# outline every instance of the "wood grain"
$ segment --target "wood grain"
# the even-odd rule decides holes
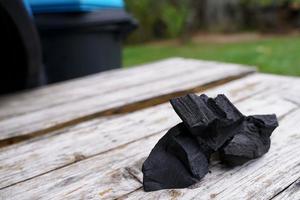
[[[57,135],[54,137],[47,137],[43,139],[25,142],[5,148],[0,149],[0,160],[1,164],[0,173],[0,188],[2,188],[47,172],[106,151],[121,145],[169,128],[179,122],[179,119],[169,104],[165,104],[126,115],[122,115],[109,120],[109,121],[104,118],[97,119],[82,123],[76,126],[51,133],[50,135]],[[247,100],[247,97],[251,96],[251,100],[246,103],[238,103],[239,107],[244,111],[248,113],[253,113],[252,107],[259,106],[261,103],[260,98],[269,94],[276,95],[276,91],[280,88],[283,89],[287,87],[289,82],[285,79],[275,78],[273,76],[261,75],[253,75],[246,78],[206,91],[207,94],[214,96],[220,92],[220,88],[231,99],[236,102],[243,100]],[[275,112],[280,114],[280,110],[278,111],[280,100],[274,103],[272,98],[267,98],[263,103],[272,105],[270,106],[265,106],[264,110],[270,107],[269,112]],[[282,103],[292,110],[296,106],[290,102],[286,103]],[[259,94],[271,87],[275,89],[268,89],[267,93]]]
[[[236,184],[240,182],[239,177],[252,180],[252,174],[268,172],[259,170],[276,170],[266,178],[278,177],[279,170],[289,170],[289,176],[284,176],[281,182],[283,187],[291,179],[292,167],[295,163],[295,157],[284,158],[293,160],[280,167],[274,160],[274,156],[284,157],[287,151],[295,152],[299,145],[297,138],[290,148],[282,148],[290,141],[289,137],[293,129],[289,128],[300,118],[299,111],[290,115],[286,114],[299,107],[291,100],[284,99],[280,90],[286,89],[289,78],[274,78],[270,81],[272,76],[257,75],[252,83],[250,77],[245,78],[246,82],[236,81],[223,87],[208,91],[209,95],[221,90],[228,91],[226,94],[237,97],[238,107],[247,114],[273,112],[284,118],[272,141],[272,148],[275,153],[271,151],[265,156],[248,165],[254,165],[253,170],[247,165],[239,169],[228,170],[217,164],[213,169],[213,173],[208,175],[200,184],[207,182],[206,185],[194,190],[180,191],[174,190],[146,194],[141,191],[133,192],[141,187],[138,173],[131,170],[140,165],[158,139],[163,134],[162,129],[178,121],[174,118],[167,121],[171,113],[170,107],[163,105],[124,116],[104,123],[110,123],[108,127],[115,127],[107,130],[106,134],[100,134],[104,125],[99,124],[100,128],[90,129],[94,122],[84,123],[67,133],[60,134],[44,141],[38,141],[26,144],[20,146],[21,151],[15,154],[34,156],[32,158],[12,160],[11,165],[6,170],[12,167],[13,163],[21,163],[20,169],[14,169],[21,175],[11,175],[11,179],[17,180],[24,175],[28,174],[30,166],[32,171],[55,164],[50,157],[54,157],[58,162],[65,161],[72,162],[77,161],[76,163],[62,168],[0,190],[0,194],[6,199],[32,199],[36,198],[43,199],[76,199],[85,198],[98,199],[101,193],[100,199],[119,197],[131,193],[128,197],[133,198],[151,198],[163,197],[170,198],[176,194],[189,198],[192,191],[196,193],[203,192],[202,188],[211,187],[213,192],[218,189],[228,180]],[[113,182],[108,174],[116,173],[126,174],[120,177],[126,177]],[[8,152],[12,151],[13,146],[4,149],[3,158],[1,163],[10,157]],[[46,164],[38,166],[33,162],[22,165],[22,162],[33,160]],[[274,190],[280,190],[276,184],[269,193],[274,195]],[[56,139],[70,133],[68,137],[61,141]],[[38,147],[38,143],[42,145],[33,152],[29,152],[32,147]],[[290,87],[290,91],[297,92],[299,88]],[[242,187],[246,190],[250,186],[246,183]],[[257,91],[272,86],[262,93]],[[258,187],[253,189],[260,188],[262,183],[258,181]],[[80,133],[80,137],[76,137],[76,130]],[[109,135],[107,139],[99,135]],[[98,147],[100,141],[104,148]],[[229,182],[222,188],[230,186]],[[266,87],[261,87],[265,84],[271,84]],[[94,136],[98,132],[98,139]],[[5,174],[10,171],[1,171]],[[109,146],[114,149],[109,151]],[[22,152],[27,148],[27,153]],[[261,77],[265,77],[265,83]],[[132,126],[138,130],[132,130]],[[84,134],[89,135],[85,139]],[[296,132],[298,127],[294,126]],[[115,147],[113,140],[117,143]],[[50,159],[49,163],[44,161]],[[267,162],[272,163],[270,167]],[[217,180],[223,182],[218,184]],[[247,95],[242,95],[243,91]],[[276,167],[268,169],[274,165]],[[234,171],[236,175],[231,175]],[[232,193],[236,195],[241,193]],[[42,156],[45,160],[41,160]]]
[[[129,167],[140,166],[142,160],[146,157],[153,146],[163,133],[160,133],[130,144],[122,146],[106,153],[74,164],[54,171],[33,179],[15,185],[1,190],[0,193],[4,199],[78,199],[110,199],[119,197],[131,193],[128,198],[137,199],[141,198],[148,199],[164,198],[169,199],[175,196],[181,197],[185,192],[189,194],[200,189],[189,190],[182,192],[178,190],[174,190],[150,193],[145,193],[141,191],[133,192],[141,187],[141,183],[132,176],[125,170]],[[208,175],[201,183],[212,185],[216,183],[215,178],[218,182],[222,178],[228,178],[229,174],[225,169],[220,166],[214,166],[213,170],[217,172]],[[266,158],[263,157],[255,162],[257,163]],[[200,188],[206,188],[202,184]],[[278,143],[272,145],[276,147]],[[229,181],[227,187],[231,184]],[[222,176],[225,172],[226,176]]]
[[[136,86],[136,84],[144,84],[171,76],[175,76],[181,73],[188,72],[195,69],[195,63],[182,59],[178,59],[169,59],[159,62],[123,70],[124,69],[102,72],[98,74],[60,83],[53,84],[48,86],[11,95],[0,97],[1,106],[0,115],[0,119],[8,118],[14,116],[43,109],[57,105],[66,103],[80,99],[87,98],[93,96],[106,94],[106,93],[124,88]],[[186,63],[187,67],[182,67],[184,63]],[[175,70],[170,69],[173,64]],[[199,65],[202,69],[203,66]]]
[[[273,198],[271,199],[274,200],[299,200],[300,198],[300,176],[296,181],[283,191],[281,192]]]
[[[173,94],[184,93],[195,88],[202,89],[201,86],[208,87],[209,84],[216,84],[220,81],[229,80],[240,77],[253,72],[253,69],[231,64],[220,64],[213,62],[209,62],[177,58],[146,66],[145,73],[142,67],[128,71],[113,72],[102,75],[92,77],[92,81],[82,80],[66,83],[67,86],[62,85],[41,89],[35,92],[24,93],[19,96],[5,97],[0,102],[1,107],[0,136],[0,140],[9,140],[16,141],[29,138],[37,135],[41,135],[51,131],[94,118],[112,112],[116,112],[126,105],[145,101],[148,107],[152,105],[148,100],[151,99],[154,104],[158,102],[161,96]]]

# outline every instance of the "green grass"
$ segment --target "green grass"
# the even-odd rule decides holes
[[[300,76],[300,37],[282,37],[278,38],[273,38],[247,42],[225,43],[191,43],[186,45],[170,44],[147,44],[135,46],[127,46],[124,51],[124,65],[127,67],[154,61],[157,60],[170,57],[181,57],[220,61],[227,62],[244,64],[257,66],[261,72],[280,74],[287,75]]]

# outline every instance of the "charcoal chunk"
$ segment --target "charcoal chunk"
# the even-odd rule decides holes
[[[173,107],[175,111],[185,124],[193,133],[197,134],[202,131],[206,129],[206,128],[210,123],[218,118],[215,114],[207,105],[208,97],[205,95],[201,95],[200,97],[195,94],[188,94],[188,95],[181,97],[175,98],[170,100],[170,102]]]
[[[234,136],[220,151],[220,159],[225,163],[231,166],[241,165],[248,161],[252,159],[258,158],[267,153],[270,147],[270,137],[275,128],[278,126],[276,115],[256,115],[247,117],[239,127],[236,134]]]
[[[167,146],[167,151],[174,155],[183,163],[193,176],[197,177],[199,180],[205,176],[206,173],[207,175],[208,169],[208,163],[211,152],[210,149],[206,149],[200,146],[192,135],[185,133],[187,134],[184,134],[172,135],[169,142]]]
[[[219,94],[215,99],[210,98],[212,103],[210,104],[213,105],[215,104],[215,110],[216,110],[220,113],[222,113],[223,120],[222,121],[223,124],[226,125],[226,123],[230,124],[233,122],[235,122],[241,120],[244,116],[229,100],[225,95],[221,94]]]
[[[182,120],[192,134],[196,136],[198,141],[202,144],[205,144],[215,151],[219,149],[223,144],[235,134],[235,128],[241,123],[244,118],[243,114],[229,101],[225,95],[219,95],[215,98],[209,98],[205,95],[198,96],[194,94],[190,94],[185,96],[173,99],[170,102],[173,107],[175,111]]]
[[[199,181],[208,171],[208,152],[204,153],[200,146],[193,139],[184,125],[181,123],[170,129],[157,143],[144,163],[142,169],[143,175],[143,185],[145,191],[153,191],[162,189],[181,188],[187,187]]]
[[[190,186],[202,179],[208,173],[209,161],[212,154],[218,151],[220,160],[232,166],[240,165],[252,159],[260,157],[269,151],[271,142],[270,139],[271,134],[278,125],[276,115],[261,115],[245,116],[229,101],[225,95],[219,95],[215,98],[210,98],[205,95],[198,96],[194,94],[190,94],[185,96],[170,100],[175,111],[183,122],[170,129],[159,141],[152,150],[149,156],[144,163],[142,168],[143,174],[143,183],[145,191],[153,191],[162,189],[183,188]]]
[[[261,134],[265,136],[269,136],[270,137],[272,133],[278,126],[279,125],[278,122],[277,118],[275,114],[271,114],[273,115],[257,115],[249,116],[247,119],[252,122],[258,127],[261,132]]]

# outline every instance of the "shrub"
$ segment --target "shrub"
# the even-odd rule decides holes
[[[162,0],[158,1],[148,0],[126,0],[127,9],[138,19],[140,25],[138,30],[129,37],[129,41],[134,42],[141,42],[153,39],[168,38],[172,38],[180,36],[184,32],[188,11],[188,1],[184,0]]]

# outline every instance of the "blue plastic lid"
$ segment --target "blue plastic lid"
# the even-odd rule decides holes
[[[120,9],[124,8],[124,4],[123,0],[28,0],[32,9],[33,13],[41,13],[62,12],[81,12],[97,10],[102,9],[112,9],[110,8]]]
[[[29,14],[32,15],[32,11],[28,0],[23,0],[25,6]]]

